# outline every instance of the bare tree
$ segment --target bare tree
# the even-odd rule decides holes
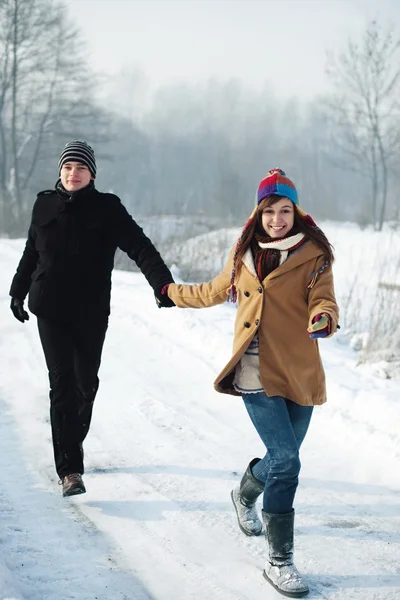
[[[360,171],[370,179],[372,192],[370,209],[371,221],[377,230],[381,230],[386,213],[390,172],[400,151],[400,105],[399,101],[400,83],[400,39],[395,37],[391,31],[385,33],[377,22],[373,21],[368,27],[360,43],[356,43],[350,40],[343,52],[336,57],[331,54],[327,70],[333,89],[326,101],[327,114],[330,123],[331,135],[340,151],[342,158],[338,160],[341,166]]]
[[[82,39],[69,20],[64,7],[53,0],[0,0],[0,232],[14,233],[21,231],[32,201],[29,194],[32,178],[41,165],[66,138],[90,130],[99,113],[93,106],[93,75],[88,68]]]

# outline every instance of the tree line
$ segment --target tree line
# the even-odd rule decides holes
[[[372,22],[358,41],[351,40],[338,54],[327,56],[327,93],[307,105],[295,98],[280,102],[268,87],[258,92],[247,90],[239,80],[222,81],[212,80],[196,85],[183,84],[161,88],[145,111],[140,105],[142,81],[132,73],[120,78],[113,92],[117,99],[127,98],[124,106],[104,100],[104,81],[89,66],[84,38],[71,21],[63,4],[52,0],[0,0],[0,233],[4,235],[24,235],[37,191],[53,186],[57,175],[57,158],[63,145],[74,137],[85,139],[95,147],[99,167],[98,184],[101,189],[116,192],[136,216],[161,215],[206,215],[219,218],[228,225],[239,225],[245,220],[253,203],[257,184],[270,167],[283,167],[298,186],[302,206],[318,218],[356,221],[380,229],[385,219],[397,219],[399,206],[397,162],[400,148],[399,93],[400,76],[399,41],[393,33]]]

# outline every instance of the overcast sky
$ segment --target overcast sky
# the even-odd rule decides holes
[[[151,86],[157,87],[168,82],[195,82],[215,76],[219,79],[239,78],[249,86],[260,88],[267,82],[274,87],[276,95],[285,97],[294,95],[305,100],[323,91],[326,83],[324,71],[327,49],[340,49],[350,35],[357,38],[366,27],[369,20],[376,18],[385,26],[392,24],[400,35],[400,0],[65,0],[71,16],[82,31],[88,43],[93,67],[104,73],[115,73],[126,67],[137,68],[145,74]]]

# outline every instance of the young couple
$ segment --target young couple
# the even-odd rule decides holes
[[[290,597],[304,597],[310,590],[293,563],[294,501],[300,468],[299,450],[307,432],[314,406],[326,402],[325,378],[318,348],[318,338],[329,337],[336,332],[338,320],[332,273],[333,255],[331,245],[311,217],[299,209],[297,192],[293,183],[280,168],[269,171],[258,187],[256,206],[231,252],[224,270],[210,282],[197,285],[178,285],[155,248],[115,195],[100,193],[95,189],[96,164],[93,150],[86,142],[74,141],[66,145],[59,159],[59,179],[54,189],[40,193],[33,207],[32,219],[24,252],[11,285],[11,310],[21,323],[30,317],[24,308],[24,300],[29,291],[29,309],[36,317],[50,378],[50,410],[55,462],[65,496],[85,492],[82,444],[89,430],[93,404],[99,384],[98,373],[110,309],[111,275],[116,248],[121,248],[135,261],[153,289],[159,307],[203,308],[230,300],[238,303],[232,357],[216,379],[215,388],[219,392],[242,397],[246,409],[266,449],[265,457],[250,460],[239,486],[231,493],[240,528],[248,537],[261,534],[263,527],[256,510],[256,499],[263,494],[262,518],[269,552],[263,575],[281,593]]]

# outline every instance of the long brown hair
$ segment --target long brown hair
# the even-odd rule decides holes
[[[262,214],[264,209],[273,205],[283,197],[274,194],[263,199],[257,207],[257,211],[253,218],[249,219],[244,228],[235,252],[235,262],[236,272],[238,272],[241,266],[241,260],[257,234],[260,236],[268,237],[262,225]],[[326,260],[332,265],[334,259],[333,248],[322,230],[317,226],[309,215],[302,214],[294,204],[294,222],[293,227],[288,235],[292,235],[300,232],[305,234],[306,238],[310,240],[323,251]]]

